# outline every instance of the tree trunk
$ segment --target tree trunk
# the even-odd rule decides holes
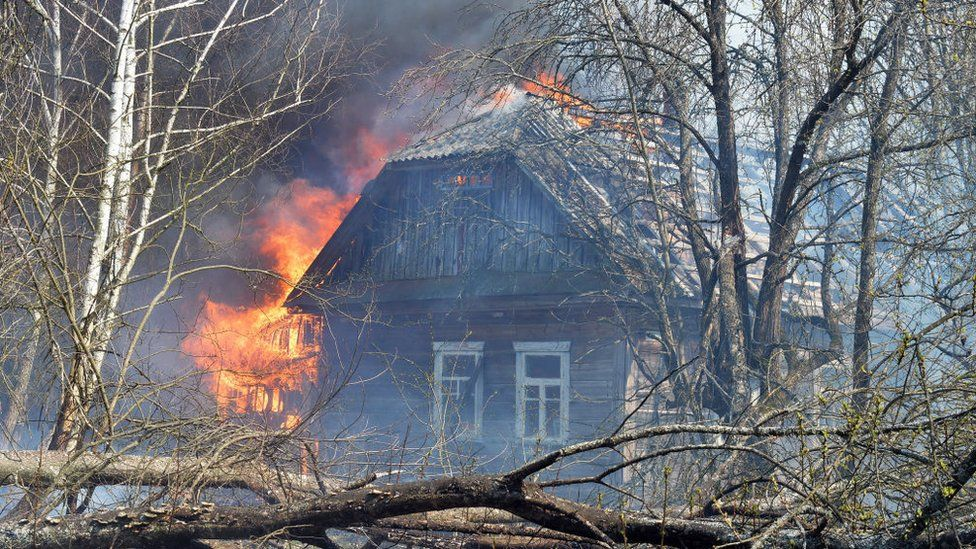
[[[748,326],[745,320],[748,316],[749,300],[745,263],[745,232],[741,212],[736,138],[727,50],[726,20],[728,8],[724,0],[710,0],[707,5],[707,17],[709,25],[711,93],[715,107],[719,162],[717,167],[720,192],[719,212],[721,227],[721,238],[719,260],[717,266],[721,315],[725,370],[731,375],[727,409],[722,414],[732,418],[740,413],[748,401],[748,364],[745,344],[750,340]]]
[[[863,410],[868,402],[872,376],[870,365],[870,336],[873,319],[874,291],[877,265],[878,215],[885,157],[891,130],[888,121],[900,77],[901,40],[897,35],[891,47],[888,67],[876,111],[870,122],[871,136],[862,207],[860,257],[855,314],[852,373],[854,394],[853,399],[856,409]]]
[[[788,137],[791,133],[789,119],[789,101],[792,90],[789,86],[787,42],[788,42],[786,17],[782,0],[765,0],[765,11],[772,25],[772,37],[774,52],[774,62],[773,88],[775,92],[772,107],[774,165],[775,169],[772,203],[777,203],[782,192],[789,158]],[[782,330],[778,317],[775,322],[768,326],[757,327],[754,333],[755,343],[760,347],[749,355],[755,361],[752,367],[761,377],[760,389],[764,395],[770,394],[779,383],[784,358],[779,346]]]
[[[904,23],[903,7],[898,6],[879,31],[867,52],[859,60],[854,57],[860,35],[859,30],[852,41],[845,42],[848,55],[848,66],[830,84],[808,113],[798,128],[791,150],[780,193],[772,206],[769,246],[758,299],[754,332],[759,354],[756,359],[761,364],[768,364],[771,355],[779,345],[782,332],[782,307],[785,283],[790,274],[791,254],[809,202],[811,186],[802,176],[802,169],[813,140],[824,120],[856,81],[877,59],[885,50],[893,38],[894,28]]]
[[[131,157],[133,133],[133,106],[136,57],[135,52],[135,0],[123,0],[120,4],[114,76],[110,96],[110,114],[103,169],[97,201],[95,231],[82,284],[81,306],[78,311],[81,328],[74,336],[75,349],[67,379],[63,381],[62,397],[49,449],[71,451],[79,446],[84,428],[83,416],[91,404],[105,352],[105,331],[102,325],[106,312],[100,307],[104,302],[104,284],[115,282],[103,280],[108,261],[118,261],[120,252],[109,250],[113,232],[129,213],[118,206],[119,197],[127,194],[132,170]]]

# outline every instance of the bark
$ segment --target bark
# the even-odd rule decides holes
[[[740,205],[737,148],[731,94],[731,75],[728,62],[726,22],[728,7],[724,0],[712,0],[706,3],[707,27],[703,26],[688,12],[672,1],[662,0],[708,44],[711,80],[709,91],[716,109],[715,118],[718,135],[718,157],[713,159],[718,175],[720,194],[719,212],[721,233],[719,257],[713,265],[704,253],[705,241],[694,222],[695,210],[687,208],[694,205],[693,191],[688,186],[691,173],[690,137],[687,125],[681,125],[680,177],[683,181],[681,202],[687,213],[693,249],[703,291],[703,322],[710,322],[716,284],[719,289],[718,299],[720,351],[709,366],[719,383],[716,394],[708,396],[708,407],[720,415],[733,416],[748,399],[746,343],[749,339],[747,319],[749,308],[745,263],[745,234]],[[653,57],[648,50],[647,41],[624,3],[616,2],[617,8],[630,31],[636,35],[645,57],[651,66]],[[664,85],[676,107],[680,107],[682,91],[667,83],[665,75]],[[715,332],[702,329],[703,335]]]
[[[776,202],[785,173],[788,160],[788,153],[786,141],[790,131],[789,110],[791,90],[787,70],[788,59],[787,44],[790,38],[787,36],[788,28],[782,0],[764,0],[764,8],[772,25],[772,38],[774,49],[774,81],[775,99],[772,110],[775,171],[774,189],[773,201]]]
[[[638,543],[683,547],[750,547],[750,528],[730,524],[728,516],[720,520],[661,517],[625,512],[609,512],[546,494],[533,484],[520,484],[499,476],[466,476],[355,490],[292,505],[261,507],[220,507],[206,503],[194,506],[170,506],[118,509],[89,515],[47,519],[36,524],[25,522],[0,525],[0,543],[11,549],[81,546],[146,547],[187,547],[199,540],[233,540],[267,538],[302,541],[317,545],[325,543],[327,529],[358,527],[381,531],[385,539],[396,539],[397,533],[388,529],[413,526],[428,531],[470,530],[470,524],[395,519],[422,513],[477,507],[489,507],[504,510],[554,533],[552,542],[561,542],[567,535],[601,544]],[[770,546],[842,547],[875,547],[893,543],[893,539],[873,537],[854,542],[848,538],[837,539],[826,532],[784,529],[764,538]],[[899,546],[912,547],[924,546],[917,541],[902,541]],[[961,539],[972,539],[973,532],[956,532]],[[501,532],[499,527],[488,527],[484,533]],[[473,540],[489,541],[490,537],[478,535]],[[527,533],[524,529],[513,527],[511,533]],[[945,534],[930,541],[947,542]],[[528,543],[530,538],[522,535],[517,541]]]
[[[133,108],[136,55],[135,48],[135,0],[123,0],[119,8],[118,29],[115,57],[115,68],[111,87],[109,125],[105,148],[104,165],[97,198],[95,230],[84,276],[78,318],[82,319],[80,333],[74,334],[76,349],[71,362],[70,371],[62,389],[62,396],[49,449],[53,450],[70,451],[78,447],[85,427],[83,417],[94,395],[104,353],[104,341],[98,341],[104,333],[103,321],[106,311],[98,307],[104,283],[103,272],[116,270],[106,262],[119,260],[117,251],[109,251],[112,230],[124,221],[129,212],[117,207],[118,197],[127,195],[132,171],[131,155],[133,135]]]
[[[773,136],[775,171],[772,202],[777,203],[782,192],[789,158],[787,142],[790,133],[789,110],[791,91],[787,66],[789,62],[787,49],[788,35],[788,28],[782,0],[764,0],[764,10],[772,25],[773,57],[774,68],[773,83],[775,98],[772,104]],[[770,394],[779,383],[783,356],[774,348],[752,356],[762,356],[764,361],[757,369],[762,376],[761,390],[765,394]]]
[[[739,545],[739,537],[732,528],[718,521],[649,518],[636,515],[613,513],[581,505],[546,494],[532,485],[513,484],[503,477],[471,476],[356,490],[298,505],[260,508],[198,506],[122,509],[87,516],[50,519],[40,524],[9,524],[0,529],[0,543],[11,549],[23,547],[108,546],[137,547],[179,547],[200,539],[248,539],[268,535],[295,540],[321,538],[326,529],[373,525],[381,520],[414,513],[484,506],[505,510],[546,528],[586,538],[636,543],[642,542],[704,547],[726,544]]]
[[[397,547],[415,547],[429,549],[585,549],[599,546],[589,541],[569,541],[558,539],[553,539],[543,535],[529,533],[525,535],[504,532],[493,534],[471,533],[446,535],[442,533],[435,534],[422,530],[410,530],[368,529],[366,532],[376,537],[381,537],[389,543],[395,543]]]
[[[716,267],[718,274],[720,307],[722,322],[721,332],[725,343],[725,369],[731,376],[727,409],[721,410],[722,415],[733,417],[741,413],[748,399],[746,343],[751,340],[745,320],[748,316],[749,301],[745,262],[745,233],[741,209],[735,122],[731,93],[731,75],[728,62],[726,21],[728,8],[724,0],[711,0],[706,4],[711,79],[710,90],[715,107],[719,162],[717,166],[720,195],[719,214],[721,229],[721,247]]]
[[[863,411],[869,397],[867,391],[870,387],[872,377],[869,361],[871,341],[870,336],[873,319],[874,292],[877,264],[878,218],[884,163],[891,132],[888,121],[900,77],[901,40],[896,38],[893,43],[877,110],[871,120],[871,140],[862,206],[860,258],[855,312],[852,374],[855,406]]]
[[[336,491],[340,489],[339,483],[251,464],[224,464],[205,459],[177,459],[165,457],[86,453],[76,457],[63,452],[0,452],[0,484],[76,489],[87,487],[111,485],[156,486],[178,486],[192,489],[217,487],[248,489],[272,504],[284,500],[287,493],[319,493],[323,490]]]
[[[413,516],[401,517],[379,521],[377,526],[387,531],[392,530],[419,532],[451,532],[457,534],[467,534],[488,538],[497,541],[502,541],[498,536],[509,538],[520,538],[514,543],[526,543],[530,539],[534,543],[579,543],[588,544],[589,540],[581,537],[568,535],[555,531],[524,524],[518,517],[513,516],[505,523],[491,523],[471,518],[459,518],[455,516],[462,514],[455,511],[440,511]]]
[[[727,371],[719,373],[721,379],[726,382],[725,406],[721,409],[728,418],[738,417],[746,408],[750,401],[750,392],[748,384],[748,369],[746,355],[746,344],[744,338],[741,310],[738,306],[741,302],[736,297],[735,261],[736,255],[732,246],[725,245],[721,251],[717,267],[719,275],[719,305],[721,321],[721,337],[726,347],[725,353],[732,359],[726,362]]]

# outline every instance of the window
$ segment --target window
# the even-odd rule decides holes
[[[517,434],[524,438],[536,438],[554,441],[564,441],[568,435],[569,395],[569,342],[514,342],[516,354],[516,412]]]
[[[287,354],[291,348],[291,333],[290,328],[286,326],[278,329],[273,336],[280,351]]]
[[[447,436],[478,437],[481,431],[483,404],[483,342],[434,342],[434,424],[436,429]]]

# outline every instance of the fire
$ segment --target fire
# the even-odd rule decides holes
[[[306,180],[296,179],[289,184],[285,193],[268,204],[258,212],[258,217],[249,223],[257,245],[256,249],[270,269],[287,280],[280,283],[283,294],[287,294],[291,283],[297,282],[345,216],[358,199],[358,195],[341,196],[330,189],[311,186]]]
[[[245,223],[251,247],[260,256],[260,266],[282,277],[258,296],[253,305],[245,307],[235,306],[203,297],[201,314],[193,334],[184,341],[182,349],[193,357],[197,367],[208,373],[208,382],[222,412],[272,414],[284,429],[300,426],[300,402],[295,402],[307,386],[319,380],[321,324],[318,316],[288,313],[282,305],[285,298],[355,203],[364,184],[378,174],[391,149],[407,144],[408,135],[395,132],[379,135],[360,127],[354,138],[335,151],[337,164],[342,166],[349,194],[341,195],[329,189],[315,187],[300,179],[293,180],[282,195],[262,207]]]
[[[353,138],[347,142],[331,156],[341,165],[350,191],[359,192],[367,182],[376,176],[384,164],[389,152],[406,145],[410,138],[409,134],[401,132],[390,132],[376,133],[367,128],[363,127],[356,130]]]
[[[358,199],[356,194],[340,195],[329,189],[315,187],[298,178],[289,184],[285,193],[262,206],[246,224],[263,267],[282,277],[247,307],[235,306],[203,297],[203,306],[194,333],[183,342],[183,350],[193,357],[197,367],[209,373],[208,384],[223,412],[274,414],[284,418],[283,426],[295,425],[294,416],[298,405],[293,396],[318,378],[320,325],[316,316],[291,314],[281,305],[291,289]]]
[[[660,127],[663,123],[662,119],[655,116],[641,119],[638,125],[621,117],[614,117],[607,115],[600,116],[598,120],[594,107],[572,91],[563,76],[543,71],[530,78],[523,78],[518,87],[511,85],[504,86],[496,90],[487,104],[491,108],[503,108],[511,104],[527,93],[547,99],[555,103],[583,129],[593,128],[598,121],[600,129],[615,131],[637,147],[637,126],[646,138],[650,137],[650,127]],[[654,150],[654,144],[649,141],[645,146],[650,150]]]
[[[563,111],[572,117],[581,128],[588,128],[594,123],[592,115],[593,108],[572,93],[568,85],[563,77],[546,72],[541,72],[533,79],[525,79],[520,86],[527,92],[554,101],[563,107]]]
[[[490,101],[487,102],[490,108],[500,108],[510,104],[516,100],[520,95],[520,91],[510,84],[502,87],[495,91]]]

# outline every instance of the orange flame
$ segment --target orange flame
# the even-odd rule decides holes
[[[377,175],[383,166],[390,151],[403,147],[409,142],[410,135],[400,132],[393,132],[389,135],[375,133],[366,128],[359,128],[352,139],[346,142],[337,153],[342,156],[337,159],[342,166],[348,187],[351,191],[359,192],[366,183]]]
[[[554,101],[563,107],[563,111],[572,117],[581,128],[588,128],[593,124],[592,107],[573,94],[564,78],[558,74],[554,75],[547,72],[540,72],[533,80],[529,79],[523,80],[521,86],[527,92]]]
[[[592,128],[597,121],[597,115],[593,106],[574,94],[566,81],[561,75],[541,72],[532,79],[527,78],[521,81],[521,88],[526,92],[552,101],[561,106],[563,111],[574,120],[582,128]],[[636,121],[625,121],[623,117],[611,117],[603,116],[599,121],[600,127],[615,131],[631,142],[634,147],[638,148],[637,135],[639,131],[645,138],[649,138],[651,134],[650,128],[663,126],[663,119],[657,116],[650,116]],[[503,106],[513,101],[513,87],[509,86],[499,89],[493,97],[493,106]],[[654,151],[656,147],[650,140],[646,140],[645,146],[648,151]]]
[[[494,92],[490,101],[487,102],[490,108],[498,108],[503,107],[513,102],[521,94],[513,85],[505,85]]]
[[[265,267],[282,277],[250,307],[236,307],[204,297],[202,311],[193,334],[184,340],[182,349],[193,357],[197,367],[209,373],[209,385],[222,411],[293,414],[295,406],[288,400],[290,395],[318,379],[320,326],[317,318],[310,315],[291,315],[281,305],[288,293],[358,199],[357,195],[339,195],[329,189],[313,187],[306,180],[296,179],[288,185],[287,192],[259,208],[256,218],[246,223]]]

